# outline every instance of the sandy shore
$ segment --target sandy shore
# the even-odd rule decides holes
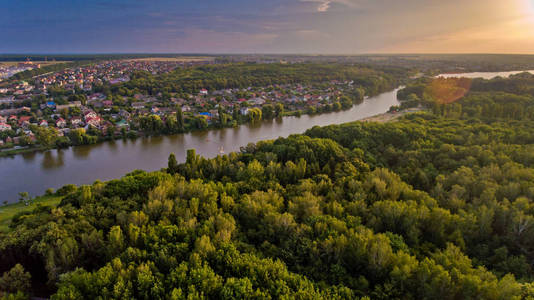
[[[381,123],[394,121],[402,116],[403,116],[407,114],[416,112],[425,111],[425,109],[421,108],[411,108],[402,111],[396,112],[389,112],[377,115],[359,120],[359,121],[366,122],[379,122]]]

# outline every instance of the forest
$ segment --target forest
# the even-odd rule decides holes
[[[5,299],[27,299],[30,295],[55,299],[236,299],[524,299],[534,297],[534,202],[534,122],[531,117],[533,77],[522,73],[509,79],[473,80],[463,96],[451,103],[435,100],[433,79],[421,79],[399,94],[433,109],[428,112],[410,114],[395,122],[385,123],[356,122],[310,129],[303,134],[248,145],[237,152],[207,160],[189,149],[185,163],[179,164],[174,154],[170,154],[167,167],[155,172],[135,171],[119,179],[82,186],[68,185],[54,192],[63,199],[57,207],[42,206],[14,217],[7,232],[0,234],[0,286]]]
[[[191,93],[196,94],[199,90],[204,88],[210,91],[233,88],[263,87],[278,84],[297,84],[320,83],[332,81],[354,81],[354,85],[365,87],[368,95],[374,95],[395,88],[401,82],[401,78],[409,73],[409,69],[397,67],[390,67],[386,68],[376,67],[355,66],[343,64],[318,64],[314,63],[298,64],[270,64],[235,63],[231,64],[208,65],[193,68],[177,69],[171,72],[154,76],[147,72],[138,71],[132,75],[132,80],[120,86],[112,87],[112,91],[123,89],[145,94],[154,95],[160,93]]]

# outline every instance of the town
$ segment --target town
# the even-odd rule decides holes
[[[213,63],[209,61],[184,62],[147,60],[114,60],[47,73],[23,80],[8,81],[0,87],[0,148],[5,153],[15,150],[33,148],[42,149],[94,143],[100,140],[182,132],[211,127],[236,126],[241,123],[282,116],[319,113],[351,108],[354,102],[363,100],[366,90],[349,80],[334,80],[312,84],[273,84],[261,87],[232,88],[216,90],[199,89],[197,93],[158,93],[154,95],[143,93],[128,94],[115,92],[140,71],[153,75],[168,73],[178,68],[184,68]]]

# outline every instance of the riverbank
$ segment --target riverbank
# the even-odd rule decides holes
[[[361,103],[354,105],[351,109],[319,114],[304,114],[300,117],[294,116],[243,124],[236,127],[197,131],[180,134],[145,137],[134,139],[121,139],[95,144],[27,153],[0,158],[0,201],[17,202],[19,192],[27,192],[33,196],[41,195],[49,188],[57,189],[67,184],[83,185],[92,183],[96,180],[111,180],[138,169],[150,171],[158,170],[167,165],[169,153],[174,153],[179,162],[185,161],[188,149],[196,149],[198,155],[211,158],[220,155],[221,148],[227,153],[238,151],[247,144],[302,133],[315,126],[324,126],[352,122],[386,112],[393,106],[400,106],[396,96],[398,89],[395,90],[367,98]]]
[[[0,157],[14,156],[15,155],[20,154],[29,153],[33,152],[46,150],[46,148],[42,147],[26,147],[28,148],[10,149],[5,149],[1,151],[0,152]]]
[[[186,134],[198,132],[204,132],[232,128],[236,128],[242,126],[252,125],[266,121],[273,121],[289,117],[314,116],[325,115],[330,113],[334,113],[348,111],[362,103],[363,99],[361,102],[355,102],[351,107],[343,109],[342,108],[319,112],[313,112],[300,110],[284,111],[280,116],[268,119],[249,120],[238,122],[230,123],[223,125],[212,123],[203,128],[198,128],[190,127],[180,131],[170,132],[163,131],[157,132],[129,131],[126,135],[116,134],[113,136],[96,136],[97,140],[92,143],[76,145],[69,145],[65,147],[60,147],[56,145],[49,147],[43,147],[38,144],[23,147],[7,148],[0,150],[0,157],[12,157],[19,154],[26,154],[36,152],[42,152],[48,150],[59,150],[83,146],[88,146],[121,140],[134,140],[140,138],[145,138],[169,136],[179,134]],[[392,90],[396,92],[399,88]],[[380,94],[391,92],[389,91]]]
[[[396,112],[388,112],[380,114],[359,120],[359,121],[364,122],[376,122],[383,123],[395,121],[401,117],[407,114],[418,112],[426,111],[428,111],[423,108],[412,108],[408,109]]]
[[[28,212],[34,210],[38,205],[49,206],[55,206],[60,203],[60,202],[63,197],[59,196],[55,196],[43,196],[35,198],[30,205],[26,205],[23,203],[16,203],[0,206],[0,232],[5,232],[9,230],[9,225],[13,217],[17,214],[23,212]]]

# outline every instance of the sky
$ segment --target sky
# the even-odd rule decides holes
[[[534,54],[534,0],[114,0],[0,0],[0,53],[287,53],[320,54],[407,53],[521,53]]]

